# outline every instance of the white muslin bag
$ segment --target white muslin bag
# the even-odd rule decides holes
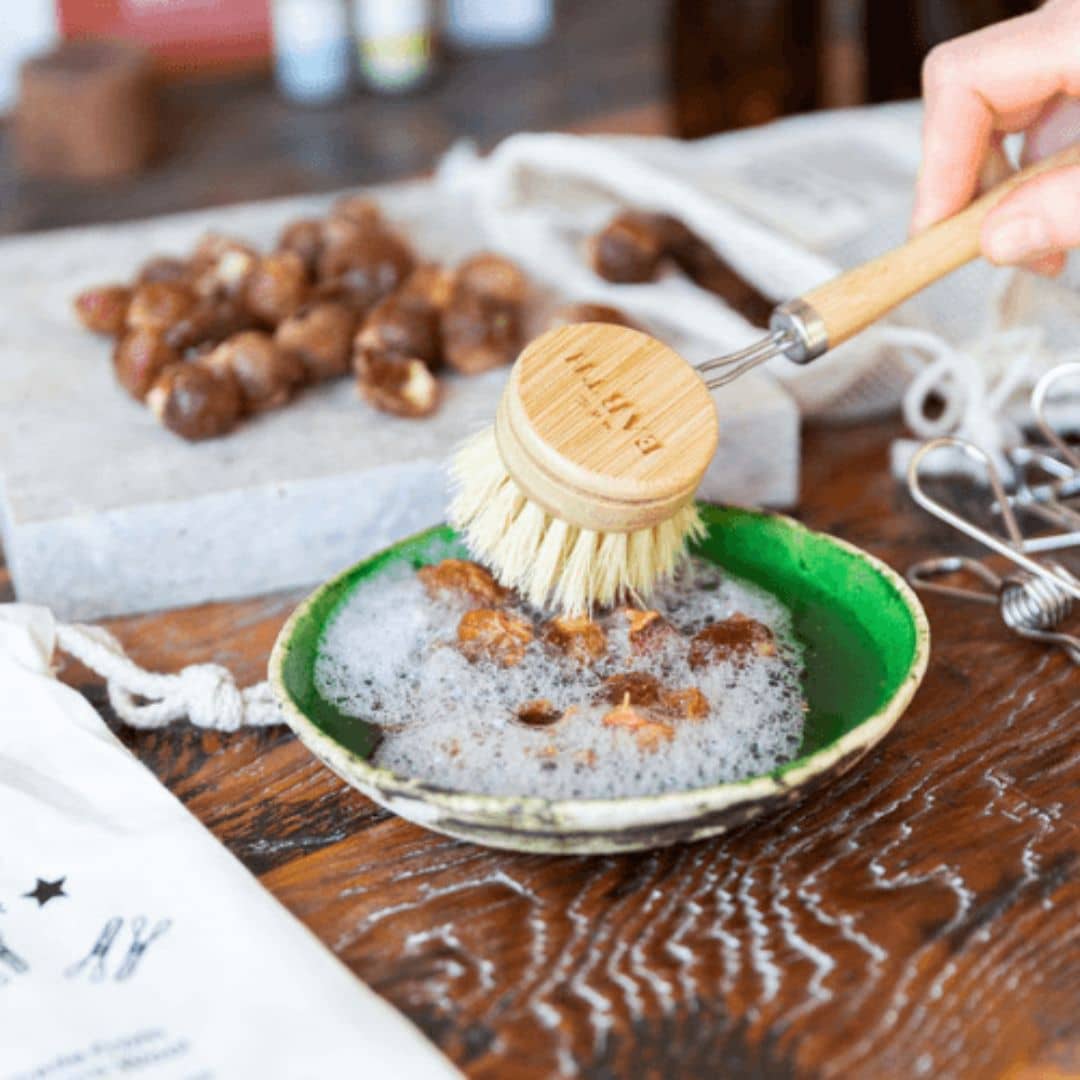
[[[155,1080],[361,1076],[424,1080],[460,1075],[414,1026],[358,980],[257,882],[116,739],[84,697],[53,677],[56,623],[45,608],[0,604],[0,1079],[17,1080],[128,1076]]]
[[[696,362],[743,347],[761,336],[740,314],[675,271],[645,284],[614,285],[595,275],[584,256],[585,242],[619,209],[627,206],[675,214],[711,243],[745,278],[779,303],[904,241],[921,150],[921,105],[912,103],[820,112],[691,142],[656,137],[523,134],[508,137],[483,158],[465,143],[450,150],[437,173],[440,185],[471,198],[485,243],[520,261],[533,277],[576,299],[620,306]],[[804,368],[777,357],[766,369],[795,400],[803,417],[840,422],[864,420],[903,406],[905,418],[919,440],[947,432],[971,439],[994,456],[1019,440],[1017,421],[1029,420],[1026,398],[1039,375],[1072,356],[1080,323],[1075,295],[1078,274],[1066,275],[1064,287],[977,260],[919,294],[858,336]],[[926,403],[942,398],[947,406],[941,420]],[[1073,406],[1067,419],[1080,427],[1080,408]],[[1063,335],[1046,332],[1052,322],[1068,329]],[[914,444],[895,447],[901,462]]]

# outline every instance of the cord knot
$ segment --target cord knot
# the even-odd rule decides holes
[[[230,671],[221,665],[210,663],[191,665],[177,674],[179,695],[182,700],[183,710],[194,725],[229,732],[238,730],[244,723],[244,699]]]

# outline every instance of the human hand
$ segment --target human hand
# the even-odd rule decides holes
[[[923,66],[924,103],[923,163],[917,184],[911,231],[916,232],[962,209],[979,191],[981,182],[1004,179],[1002,141],[1006,133],[1025,132],[1022,166],[1045,157],[1080,138],[1080,0],[1050,0],[1039,10],[946,42],[930,51]],[[983,256],[998,264],[1023,264],[1042,273],[1055,274],[1063,269],[1066,250],[1080,243],[1080,165],[1052,170],[1031,180],[1003,199],[987,216],[980,231]]]

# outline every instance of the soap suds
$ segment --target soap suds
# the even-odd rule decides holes
[[[454,645],[463,608],[431,601],[410,566],[401,565],[358,587],[324,632],[316,665],[316,686],[341,712],[376,723],[384,734],[374,762],[402,776],[419,778],[451,790],[484,794],[592,798],[654,794],[697,788],[763,774],[796,757],[802,739],[804,703],[800,685],[802,658],[786,608],[772,595],[696,559],[651,602],[684,636],[645,658],[631,655],[625,618],[614,613],[601,617],[608,636],[607,656],[593,667],[578,668],[537,639],[528,644],[523,662],[508,668],[466,661]],[[601,722],[611,706],[592,702],[604,677],[631,670],[654,675],[673,691],[697,686],[710,703],[709,715],[702,720],[673,719],[674,735],[645,750],[632,731]],[[688,640],[696,631],[740,612],[767,625],[776,638],[777,656],[745,655],[692,671],[687,662]],[[545,699],[567,715],[551,726],[531,727],[514,718],[515,709],[533,699]]]

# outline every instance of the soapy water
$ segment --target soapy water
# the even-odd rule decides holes
[[[319,693],[343,713],[377,724],[383,736],[373,762],[401,776],[421,779],[445,789],[480,794],[580,798],[602,798],[682,791],[764,774],[796,757],[802,738],[805,709],[800,683],[802,656],[787,609],[770,593],[694,559],[650,603],[684,635],[645,657],[632,655],[625,618],[614,613],[597,617],[607,630],[608,654],[592,667],[580,667],[535,638],[516,667],[469,661],[455,647],[458,623],[465,607],[431,601],[411,567],[401,565],[358,587],[324,631],[314,676]],[[626,671],[647,672],[675,691],[696,686],[709,702],[709,715],[700,719],[666,719],[674,734],[645,747],[632,730],[602,723],[613,705],[592,702],[604,677]],[[776,639],[776,656],[743,655],[692,671],[686,659],[690,636],[738,611],[768,626]],[[567,715],[553,724],[534,728],[515,718],[519,705],[544,698]]]

